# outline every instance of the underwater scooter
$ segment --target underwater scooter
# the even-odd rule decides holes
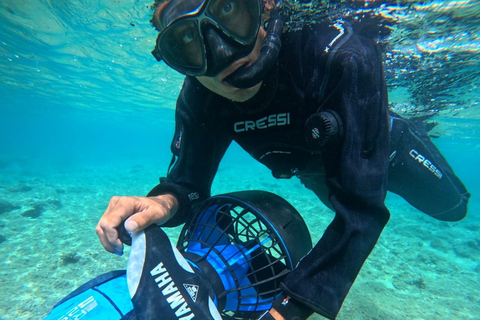
[[[203,319],[256,319],[267,310],[281,293],[280,282],[313,247],[308,229],[300,215],[286,200],[272,193],[261,191],[244,191],[214,196],[204,201],[197,207],[192,221],[183,227],[176,248],[161,228],[155,225],[132,235],[132,245],[127,270],[115,271],[100,276],[86,283],[58,303],[47,317],[46,320],[95,319]]]

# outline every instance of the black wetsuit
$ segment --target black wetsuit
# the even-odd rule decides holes
[[[215,94],[204,87],[193,77],[186,78],[177,102],[175,135],[171,147],[174,157],[169,173],[148,195],[172,193],[179,199],[179,211],[167,225],[174,226],[187,221],[192,213],[191,206],[210,196],[210,189],[220,161],[231,142],[235,141],[256,159],[271,169],[274,176],[280,178],[299,177],[306,187],[312,189],[324,202],[335,210],[336,215],[321,239],[282,284],[285,292],[328,318],[334,318],[362,265],[373,248],[390,215],[384,203],[387,190],[387,175],[389,163],[395,179],[392,190],[405,196],[408,201],[432,215],[445,220],[458,220],[466,214],[467,192],[424,133],[409,131],[407,122],[397,117],[393,126],[387,110],[387,93],[382,67],[381,53],[373,40],[351,32],[345,27],[320,25],[283,35],[283,46],[276,65],[267,75],[258,94],[245,103],[236,103]],[[306,120],[318,110],[334,110],[342,119],[344,130],[341,142],[324,150],[313,148],[307,143],[305,129]],[[429,188],[418,194],[417,182],[423,179]],[[443,179],[446,183],[435,190],[431,186]],[[419,145],[410,149],[409,140]],[[434,205],[427,203],[439,196]],[[447,204],[439,203],[446,198],[450,199]],[[389,140],[397,144],[390,146]]]

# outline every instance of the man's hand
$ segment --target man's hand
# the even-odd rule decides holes
[[[97,235],[104,248],[109,252],[119,255],[123,255],[123,246],[116,228],[125,222],[125,229],[129,232],[139,231],[144,229],[154,223],[159,224],[164,223],[174,216],[177,210],[178,203],[175,197],[171,193],[154,197],[124,197],[116,196],[112,197],[106,210],[95,229]]]

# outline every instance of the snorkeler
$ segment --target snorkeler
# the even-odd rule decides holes
[[[231,142],[235,141],[253,157],[270,169],[276,178],[290,178],[295,176],[323,202],[335,211],[335,217],[320,240],[281,283],[282,293],[262,319],[305,319],[315,312],[331,319],[335,318],[361,267],[375,245],[390,216],[384,202],[387,190],[395,191],[418,209],[440,220],[457,221],[466,216],[469,194],[422,129],[418,128],[409,121],[388,112],[387,90],[383,72],[381,51],[373,36],[356,21],[319,22],[297,31],[282,32],[286,12],[282,4],[266,0],[172,0],[156,4],[152,22],[159,32],[153,55],[186,76],[176,107],[176,128],[171,147],[173,158],[166,177],[145,197],[113,197],[95,229],[102,244],[108,252],[123,254],[123,245],[115,229],[125,222],[126,229],[132,233],[156,223],[165,226],[177,226],[192,219],[192,207],[210,196],[210,189],[220,161]]]

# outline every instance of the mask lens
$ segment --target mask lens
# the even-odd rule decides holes
[[[228,33],[237,40],[244,42],[251,42],[255,38],[260,25],[260,8],[258,0],[212,0],[207,9],[208,15],[215,21]]]
[[[178,0],[174,1],[170,0],[167,4],[163,10],[161,14],[161,18],[162,26],[168,26],[172,22],[177,19],[189,13],[194,12],[204,3],[204,0]]]
[[[233,40],[239,46],[246,48],[254,44],[260,27],[261,4],[260,0],[177,0],[167,4],[163,10],[157,14],[161,32],[157,42],[156,59],[163,59],[169,65],[181,73],[194,76],[207,74],[207,47],[202,36],[205,31],[207,25],[212,25],[221,33]],[[221,57],[223,65],[227,62],[226,57]],[[235,58],[231,53],[228,57]],[[236,50],[238,54],[242,51]],[[210,71],[214,69],[209,66]]]
[[[180,72],[192,75],[198,74],[204,70],[205,66],[205,55],[203,43],[201,38],[195,21],[189,20],[175,22],[177,23],[171,27],[166,29],[159,40],[162,56],[165,62]]]

